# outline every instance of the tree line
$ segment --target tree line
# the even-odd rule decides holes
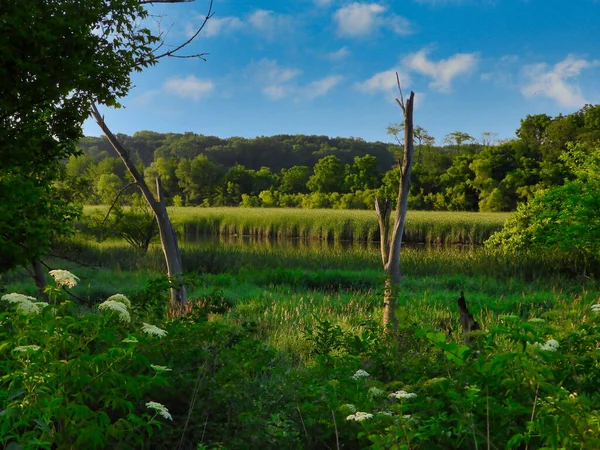
[[[401,125],[390,125],[387,132],[396,139],[396,143],[368,142],[358,138],[330,138],[325,136],[283,135],[250,139],[235,137],[226,139],[189,133],[178,134],[141,131],[132,136],[118,135],[151,186],[158,175],[162,180],[168,204],[179,206],[224,206],[371,209],[376,195],[393,195],[400,179],[396,160],[401,150]],[[600,105],[587,105],[573,114],[552,117],[545,114],[529,115],[523,119],[514,139],[494,142],[492,133],[484,133],[478,141],[466,133],[456,132],[447,135],[443,146],[436,146],[424,127],[415,127],[415,157],[409,201],[409,208],[424,210],[513,211],[519,203],[531,200],[536,192],[564,183],[569,174],[561,157],[567,150],[567,142],[593,143],[600,140]],[[77,144],[83,155],[72,155],[65,163],[59,187],[68,199],[87,204],[110,203],[130,181],[121,160],[111,156],[111,148],[105,138],[85,137]]]

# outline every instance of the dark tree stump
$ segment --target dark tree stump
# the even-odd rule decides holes
[[[470,343],[471,339],[469,334],[473,331],[481,329],[479,325],[475,320],[473,316],[470,312],[466,304],[463,291],[461,291],[460,296],[457,300],[458,307],[460,316],[460,321],[463,332],[464,339],[466,344]]]

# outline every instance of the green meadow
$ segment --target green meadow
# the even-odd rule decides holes
[[[95,371],[107,372],[97,399],[112,399],[126,388],[129,397],[151,398],[167,408],[173,420],[165,420],[158,429],[154,418],[147,424],[153,437],[146,442],[125,431],[103,431],[102,445],[129,448],[243,449],[248,448],[340,449],[526,448],[554,448],[552,442],[564,442],[563,448],[595,448],[598,439],[595,377],[600,376],[600,364],[591,349],[600,333],[600,321],[590,309],[600,295],[600,287],[572,261],[558,254],[533,252],[516,255],[494,252],[476,244],[502,225],[506,214],[411,213],[401,258],[403,276],[399,296],[400,330],[392,339],[381,333],[383,279],[374,213],[361,211],[206,208],[173,208],[170,212],[179,233],[190,306],[182,317],[169,310],[163,253],[155,241],[144,254],[120,239],[97,240],[83,233],[56,244],[48,266],[69,270],[80,278],[78,286],[58,294],[62,310],[78,304],[65,318],[39,317],[56,324],[72,315],[80,320],[105,320],[91,338],[71,321],[62,329],[74,339],[129,339],[131,328],[109,315],[88,313],[116,292],[130,298],[132,323],[158,323],[169,333],[159,342],[137,338],[136,351],[113,360],[120,343],[102,353],[99,346],[82,357]],[[462,291],[481,330],[471,345],[465,347],[455,300]],[[5,291],[35,296],[37,291],[26,272],[12,271],[1,279]],[[122,407],[129,411],[128,429],[142,426],[133,420],[145,412],[134,406],[110,407],[115,415]],[[148,361],[170,369],[152,377],[141,369]],[[561,352],[538,350],[556,340]],[[567,413],[573,420],[567,427],[554,426]],[[70,392],[91,389],[69,380]],[[558,400],[538,406],[541,397]],[[81,400],[69,398],[69,405],[79,405]],[[127,388],[119,383],[120,378],[129,379]],[[575,394],[586,400],[573,401]]]

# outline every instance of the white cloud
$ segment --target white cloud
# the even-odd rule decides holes
[[[214,16],[209,19],[201,33],[203,37],[215,37],[230,32],[244,29],[249,30],[256,30],[269,37],[273,37],[276,34],[289,31],[293,25],[290,17],[285,15],[278,14],[268,10],[259,9],[249,14],[244,20],[234,16],[226,16],[221,18]],[[187,23],[185,32],[188,37],[193,36],[196,32],[198,27],[204,20],[205,16],[197,16],[196,19],[197,24]]]
[[[323,78],[312,82],[302,89],[303,92],[299,95],[302,97],[311,99],[325,95],[333,88],[337,85],[342,81],[343,77],[338,75],[331,75]]]
[[[193,75],[190,75],[184,78],[178,77],[177,76],[169,79],[165,82],[163,86],[165,90],[183,98],[190,98],[190,97],[196,101],[214,91],[215,86],[213,82],[209,80],[201,80]]]
[[[289,87],[285,87],[280,85],[271,85],[263,87],[262,91],[266,96],[272,100],[278,100],[283,98],[287,95]]]
[[[427,76],[434,80],[430,83],[430,88],[443,92],[451,92],[451,82],[458,76],[469,73],[477,64],[478,58],[475,53],[462,53],[456,54],[446,59],[443,59],[436,62],[428,58],[428,50],[422,50],[409,55],[403,59],[403,63],[411,70]]]
[[[415,0],[417,3],[426,4],[434,6],[453,5],[471,4],[482,5],[495,5],[499,0]],[[526,2],[529,0],[521,0]]]
[[[554,100],[560,105],[566,107],[580,107],[587,103],[583,95],[579,86],[567,80],[578,77],[582,70],[600,65],[600,61],[589,61],[582,59],[577,59],[574,55],[570,54],[563,60],[551,67],[547,64],[543,63],[528,65],[524,66],[522,70],[523,77],[527,80],[521,88],[521,92],[525,97],[530,98],[537,94],[540,94]]]
[[[250,64],[248,69],[253,76],[259,81],[265,82],[269,84],[278,84],[285,83],[300,75],[302,72],[298,69],[281,67],[276,60],[271,60],[264,58],[257,62]]]
[[[339,61],[347,57],[350,53],[349,48],[345,46],[343,47],[342,47],[338,50],[334,52],[327,54],[327,59],[329,59],[333,61]]]
[[[221,18],[215,17],[211,17],[207,22],[202,32],[201,32],[203,36],[208,37],[213,37],[226,32],[241,29],[244,27],[244,24],[239,18],[231,16]],[[196,30],[192,28],[188,28],[188,36],[191,37]]]
[[[378,28],[391,28],[396,34],[405,35],[411,33],[409,20],[391,13],[385,14],[387,7],[376,3],[364,3],[354,2],[337,10],[334,14],[334,19],[337,24],[337,31],[340,36],[359,37],[368,35]]]
[[[307,84],[302,84],[297,81],[302,72],[298,69],[291,67],[283,67],[275,60],[271,60],[264,58],[259,61],[250,64],[245,71],[252,78],[256,84],[258,89],[268,98],[272,100],[280,100],[286,98],[291,98],[297,100],[313,99],[325,95],[332,89],[342,81],[343,77],[338,75],[331,75],[311,82]]]
[[[248,24],[255,29],[272,37],[274,35],[279,32],[288,31],[292,24],[290,18],[286,16],[274,13],[273,11],[259,9],[252,13],[247,20]]]
[[[371,93],[378,92],[378,91],[386,93],[397,92],[397,82],[396,73],[398,73],[403,90],[405,86],[411,83],[410,77],[406,74],[404,74],[394,68],[374,74],[373,76],[361,83],[355,84],[356,88],[364,92]]]

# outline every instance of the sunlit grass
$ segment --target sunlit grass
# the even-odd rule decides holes
[[[375,211],[359,210],[307,209],[284,208],[188,207],[170,207],[169,215],[180,236],[188,240],[193,240],[208,235],[229,235],[280,238],[296,238],[316,240],[333,240],[372,241],[379,238],[377,217]],[[481,244],[494,232],[500,229],[510,213],[437,212],[432,211],[408,211],[404,240],[410,242],[445,244]],[[95,211],[104,211],[107,207],[87,207],[83,210],[88,215]]]

